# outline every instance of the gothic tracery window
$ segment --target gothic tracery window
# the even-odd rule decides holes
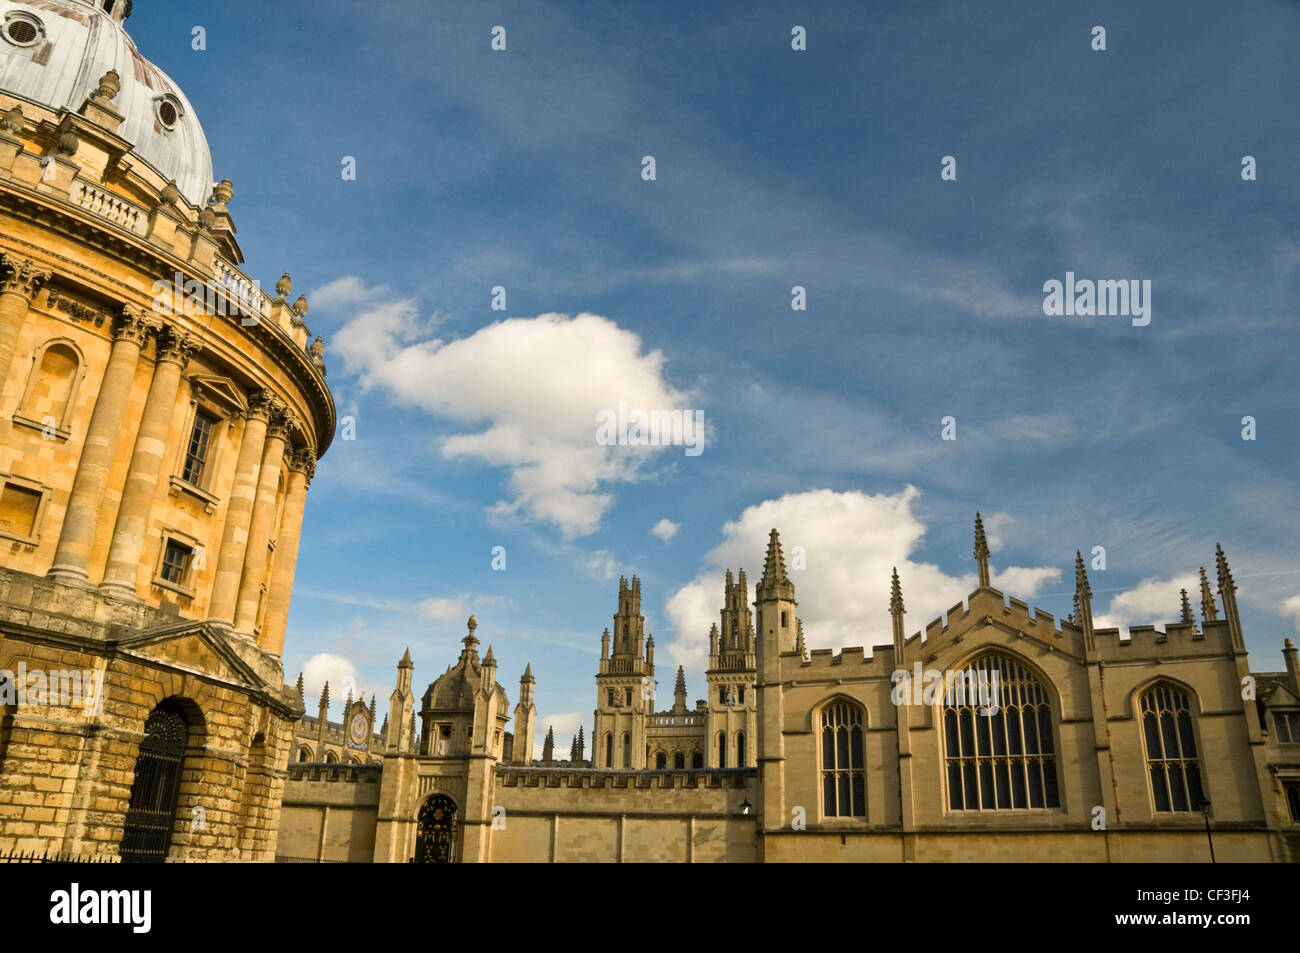
[[[1158,813],[1199,811],[1204,800],[1200,768],[1193,728],[1190,703],[1186,692],[1171,684],[1159,683],[1144,693],[1141,702],[1141,713],[1154,808]]]
[[[949,804],[950,810],[977,811],[1055,809],[1060,807],[1051,705],[1046,687],[1029,669],[1013,659],[993,652],[972,661],[961,673],[961,677],[943,690],[943,718]]]
[[[846,701],[838,701],[823,708],[820,715],[821,735],[821,765],[823,800],[823,816],[828,817],[865,817],[864,721],[861,709]]]

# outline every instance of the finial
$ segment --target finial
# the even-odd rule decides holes
[[[160,206],[171,206],[176,204],[180,198],[179,190],[174,179],[172,179],[160,190],[159,197]]]
[[[327,680],[324,684],[320,698],[320,707],[323,709],[328,707],[329,701],[329,684]]]
[[[495,665],[496,663],[492,645],[490,643],[483,660],[485,665]]]
[[[467,622],[468,629],[470,633],[473,633],[477,627],[478,624],[475,616],[471,615]]]
[[[521,682],[534,682],[535,680],[531,670],[531,665],[529,662],[526,666],[525,672],[521,678]]]
[[[1206,571],[1204,567],[1200,567],[1201,597],[1203,622],[1210,622],[1217,621],[1217,607],[1208,580]]]
[[[1184,587],[1181,591],[1181,606],[1180,621],[1183,623],[1193,623],[1194,621],[1187,590]]]
[[[294,310],[300,318],[304,318],[308,311],[308,303],[304,294],[300,294],[292,306]]]
[[[121,87],[120,77],[115,69],[111,69],[100,77],[95,94],[95,98],[112,101],[120,91]]]
[[[413,663],[409,651],[409,647],[407,647],[402,658],[398,664],[398,668],[413,668]]]
[[[292,284],[289,272],[285,272],[277,282],[275,287],[277,296],[284,299],[292,290]]]
[[[802,624],[803,621],[796,619],[796,636],[795,649],[801,660],[807,661],[807,654]]]
[[[901,590],[901,586],[896,567],[894,567],[892,572],[891,587],[890,611],[893,616],[901,615],[904,611],[904,605]]]
[[[990,553],[981,514],[977,511],[975,521],[975,540],[974,555],[977,561],[979,584],[980,588],[990,588],[989,558]]]
[[[685,697],[686,692],[686,687],[684,671],[684,667],[679,664],[674,691],[675,696]]]
[[[296,685],[297,694],[300,701],[305,701],[304,688],[304,678],[301,671],[298,675]]]
[[[1216,543],[1216,562],[1218,586],[1220,593],[1227,591],[1235,591],[1236,588],[1221,544]]]
[[[23,128],[25,124],[25,117],[20,107],[15,105],[0,115],[0,129],[7,133],[14,134],[20,132]]]
[[[215,204],[223,207],[230,202],[234,194],[233,183],[227,178],[214,185],[212,193],[212,199]]]
[[[1076,598],[1091,598],[1091,592],[1085,565],[1079,550],[1076,550]]]

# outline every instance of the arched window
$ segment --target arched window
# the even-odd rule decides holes
[[[300,762],[310,762],[311,758],[310,750],[306,747],[300,748],[298,760]]]
[[[736,767],[746,767],[746,741],[744,732],[742,731],[737,733],[736,740]]]
[[[674,769],[680,770],[685,768],[685,758],[683,753],[679,751],[674,753],[673,758],[673,763]]]
[[[614,767],[613,758],[613,738],[612,733],[607,733],[605,737],[605,767],[610,768]]]
[[[332,752],[327,752],[324,759],[325,763],[332,764],[337,763],[337,756]]]
[[[1028,668],[1009,657],[990,653],[974,660],[944,685],[943,715],[949,806],[952,810],[978,811],[1060,808],[1051,706],[1047,689]]]
[[[1140,701],[1148,767],[1155,812],[1195,812],[1201,810],[1204,797],[1189,700],[1186,693],[1172,684],[1158,683],[1144,693]]]
[[[717,739],[718,760],[717,765],[718,768],[726,768],[727,764],[726,738],[724,733],[719,732]]]
[[[79,354],[69,342],[54,341],[46,344],[34,357],[32,369],[18,415],[23,422],[43,428],[52,423],[55,430],[61,437],[66,435],[81,372],[81,360]]]
[[[667,759],[665,752],[657,752],[655,755],[655,765],[656,769],[662,770],[666,768]]]
[[[704,757],[702,752],[696,751],[692,753],[692,759],[691,768],[697,770],[702,769],[704,765]]]
[[[623,757],[622,767],[627,768],[631,768],[631,741],[630,734],[626,733],[622,737]]]
[[[183,761],[189,737],[189,728],[184,712],[176,701],[168,699],[156,706],[147,717],[136,763],[128,808],[120,848],[122,862],[163,862],[168,855],[175,822]]]
[[[846,701],[836,701],[823,708],[820,715],[821,744],[821,765],[823,796],[823,817],[865,817],[864,720],[861,709]]]

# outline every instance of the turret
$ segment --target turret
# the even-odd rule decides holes
[[[415,739],[412,683],[413,665],[408,647],[397,665],[396,688],[390,696],[389,714],[386,718],[385,745],[389,753],[407,753],[412,751]]]
[[[513,761],[518,764],[530,764],[533,756],[534,731],[536,712],[534,697],[535,680],[531,672],[531,665],[528,664],[520,680],[520,690],[519,701],[514,710],[514,734]]]
[[[787,574],[778,532],[774,527],[770,533],[762,579],[756,588],[756,604],[759,620],[758,635],[764,651],[772,658],[782,652],[793,651],[795,639],[795,588]]]

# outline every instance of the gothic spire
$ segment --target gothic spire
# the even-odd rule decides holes
[[[329,705],[329,684],[327,680],[324,684],[320,697],[319,704],[320,709],[323,711],[327,710]]]
[[[305,701],[304,688],[304,682],[303,673],[301,672],[297,676],[296,688],[299,701]]]
[[[1194,623],[1192,611],[1187,591],[1184,587],[1181,591],[1181,603],[1180,622],[1185,623]]]
[[[1212,622],[1217,621],[1217,607],[1208,580],[1206,571],[1204,567],[1200,567],[1201,598],[1203,622]]]
[[[548,725],[548,730],[544,741],[542,757],[543,762],[548,764],[553,761],[554,743],[553,727]]]
[[[892,616],[900,616],[904,611],[904,606],[899,576],[895,566],[892,571],[891,588],[891,596],[889,608]]]
[[[980,589],[991,587],[989,565],[989,559],[990,553],[982,520],[980,513],[977,510],[975,522],[975,542],[974,555],[977,561],[979,584]]]
[[[1080,551],[1076,550],[1075,624],[1081,629],[1084,639],[1084,648],[1085,656],[1091,658],[1095,650],[1095,640],[1091,604],[1091,591],[1084,562]]]
[[[778,532],[774,527],[770,532],[768,548],[766,553],[762,583],[764,587],[788,581]]]
[[[674,696],[680,696],[684,698],[686,694],[686,687],[684,671],[684,667],[679,664],[674,691]]]

